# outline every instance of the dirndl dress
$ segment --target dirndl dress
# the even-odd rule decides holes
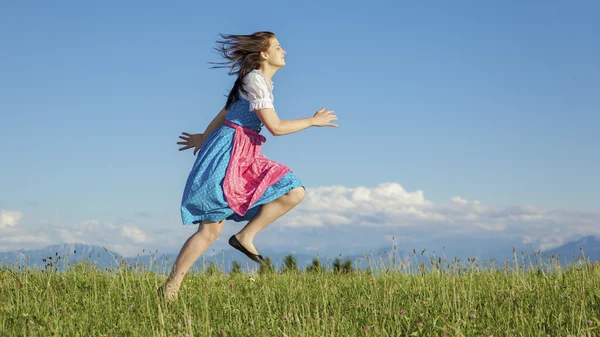
[[[249,221],[256,216],[262,205],[277,199],[297,187],[303,187],[301,180],[286,166],[268,159],[261,153],[262,145],[266,140],[260,133],[264,126],[255,113],[255,110],[274,107],[274,98],[272,89],[260,71],[254,70],[243,78],[244,87],[249,94],[239,93],[240,99],[231,104],[224,124],[209,135],[197,153],[197,157],[186,182],[181,203],[181,217],[184,225],[197,224],[204,220],[214,222],[224,220]]]

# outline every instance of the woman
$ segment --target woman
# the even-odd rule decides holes
[[[229,74],[238,76],[224,106],[202,134],[183,133],[180,151],[192,148],[198,155],[188,178],[183,195],[181,209],[183,224],[199,224],[198,231],[185,242],[166,281],[158,292],[168,299],[176,299],[179,288],[186,273],[195,262],[220,235],[225,220],[248,221],[245,227],[229,239],[229,244],[257,263],[265,262],[252,243],[254,238],[261,230],[300,203],[306,192],[300,180],[285,166],[265,158],[260,151],[265,138],[259,133],[264,125],[273,136],[281,136],[297,132],[313,126],[337,126],[331,122],[338,119],[333,112],[322,108],[311,117],[297,120],[280,120],[274,108],[273,87],[272,78],[277,71],[285,66],[285,52],[274,34],[270,32],[258,32],[251,35],[220,35],[224,39],[218,42],[218,50],[226,60],[216,67],[230,67]]]

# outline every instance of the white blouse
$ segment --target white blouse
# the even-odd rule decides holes
[[[244,89],[249,93],[246,96],[240,89],[240,96],[250,102],[250,106],[249,110],[252,111],[268,108],[274,108],[274,98],[271,87],[267,84],[266,78],[257,70],[253,70],[244,77],[243,82]]]

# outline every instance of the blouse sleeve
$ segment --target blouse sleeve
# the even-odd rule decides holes
[[[258,74],[252,72],[244,77],[243,83],[244,87],[248,94],[247,95],[242,92],[240,92],[243,98],[247,99],[250,103],[250,111],[253,111],[268,108],[274,108],[274,103],[272,97],[271,92],[264,79]]]

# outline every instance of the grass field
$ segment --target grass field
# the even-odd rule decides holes
[[[322,266],[320,270],[286,271],[265,268],[257,273],[224,273],[213,267],[188,275],[182,287],[178,302],[170,303],[161,302],[154,291],[167,276],[145,271],[123,264],[109,271],[103,271],[85,264],[70,265],[67,271],[57,272],[51,267],[40,270],[25,270],[4,266],[0,271],[0,336],[600,336],[600,268],[598,264],[580,260],[570,265],[561,265],[555,262],[523,264],[524,260],[500,267],[468,261],[451,263],[432,260],[429,265],[422,264],[409,268],[373,268],[371,272],[352,271]]]

